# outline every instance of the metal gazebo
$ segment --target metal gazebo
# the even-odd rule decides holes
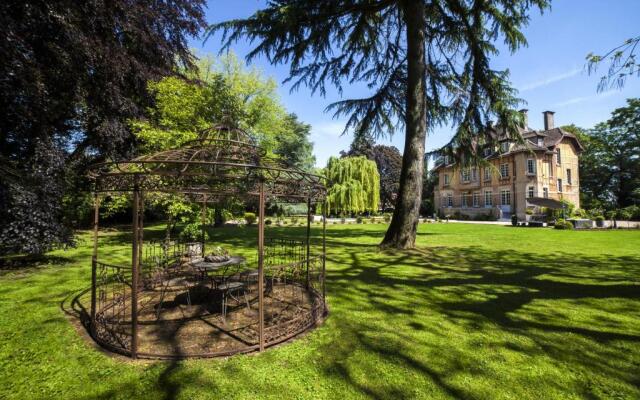
[[[95,182],[94,227],[92,266],[90,332],[95,341],[109,350],[135,358],[174,358],[222,356],[259,350],[290,339],[320,323],[326,314],[325,289],[325,273],[326,231],[324,178],[289,166],[276,156],[269,156],[246,131],[224,125],[216,125],[200,133],[198,138],[177,148],[124,161],[99,163],[91,167],[89,175]],[[174,240],[143,240],[144,195],[152,192],[173,193],[201,205],[203,222],[205,226],[208,205],[228,199],[258,199],[257,252],[254,265],[243,257],[236,257],[239,261],[208,262],[204,237],[198,242],[182,242]],[[99,221],[100,199],[112,193],[132,193],[133,215],[131,263],[104,262],[105,255],[99,253]],[[295,202],[308,204],[305,238],[265,237],[265,206],[266,202]],[[322,236],[312,240],[312,212],[314,208],[322,208]],[[285,232],[281,230],[269,228],[267,232]]]

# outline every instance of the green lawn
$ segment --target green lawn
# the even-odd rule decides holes
[[[328,300],[331,314],[323,326],[291,343],[257,354],[220,359],[177,362],[135,362],[112,357],[91,347],[76,332],[61,307],[66,297],[90,284],[90,236],[81,234],[81,244],[76,250],[52,252],[49,264],[20,271],[4,272],[0,278],[0,399],[54,398],[59,399],[112,398],[187,399],[236,398],[368,398],[391,399],[413,398],[524,399],[640,399],[640,231],[579,232],[449,223],[420,225],[417,251],[384,253],[376,249],[387,225],[332,225],[328,227]],[[128,235],[114,230],[102,238],[102,260],[127,260]],[[252,246],[256,229],[226,228],[212,232],[212,241],[235,246]],[[270,228],[267,233],[303,234],[305,228]]]

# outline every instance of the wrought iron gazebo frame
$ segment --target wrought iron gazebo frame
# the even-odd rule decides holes
[[[198,139],[188,142],[181,147],[123,161],[107,162],[93,165],[88,172],[94,183],[94,208],[90,332],[95,341],[108,349],[136,358],[169,358],[173,355],[144,353],[138,351],[138,295],[142,289],[141,264],[143,253],[143,229],[144,193],[161,192],[181,194],[202,206],[202,253],[205,253],[204,228],[208,204],[228,197],[255,196],[258,200],[258,343],[244,348],[212,353],[188,354],[195,357],[211,357],[258,350],[294,337],[317,323],[327,312],[325,297],[326,209],[326,190],[323,177],[289,166],[276,156],[270,155],[256,143],[255,139],[243,130],[223,125],[217,125],[199,133]],[[265,282],[265,205],[268,200],[305,202],[307,206],[305,253],[302,263],[306,263],[306,288],[310,286],[310,263],[321,263],[318,275],[320,290],[314,289],[313,295],[319,304],[298,328],[287,327],[286,332],[266,337],[264,304]],[[128,268],[101,263],[98,259],[99,214],[101,195],[111,192],[131,192],[133,199],[132,255],[130,274]],[[98,331],[111,328],[101,325],[97,305],[104,293],[100,289],[98,268],[104,267],[117,268],[110,281],[122,281],[124,295],[130,293],[130,298],[118,298],[118,307],[125,308],[124,315],[130,312],[130,344],[117,344],[121,335],[107,340]],[[312,256],[310,242],[313,205],[322,205],[322,249],[320,255]]]

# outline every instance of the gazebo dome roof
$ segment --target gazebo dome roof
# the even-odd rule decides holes
[[[281,158],[269,154],[257,144],[256,139],[244,130],[226,125],[215,125],[200,132],[197,139],[188,142],[180,147],[137,157],[129,160],[105,162],[93,165],[88,175],[96,181],[96,191],[130,191],[137,187],[145,191],[160,191],[223,196],[245,193],[257,193],[259,183],[265,183],[267,194],[281,197],[322,199],[325,194],[324,177],[310,173],[286,164]]]

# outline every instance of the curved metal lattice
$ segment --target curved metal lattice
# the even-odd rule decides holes
[[[95,182],[96,193],[94,209],[94,246],[92,263],[91,332],[96,341],[110,350],[134,357],[159,358],[210,357],[228,355],[263,349],[294,337],[317,324],[326,313],[324,278],[325,264],[325,225],[322,232],[322,250],[312,255],[310,239],[312,208],[326,198],[325,178],[288,165],[260,147],[252,136],[240,129],[217,125],[201,132],[198,138],[179,147],[123,161],[99,163],[91,167],[89,175]],[[201,204],[204,227],[207,204],[229,197],[257,196],[259,212],[257,258],[251,262],[237,256],[233,267],[209,265],[211,271],[204,270],[205,242],[143,241],[144,192],[165,192],[181,194],[188,200]],[[133,192],[133,241],[131,266],[119,266],[98,261],[99,192]],[[308,206],[306,240],[272,239],[265,242],[265,204],[268,200],[306,202]]]
[[[243,130],[222,125],[218,125],[201,132],[198,139],[188,142],[181,147],[138,157],[130,160],[100,163],[93,166],[89,175],[96,181],[96,191],[132,191],[137,184],[144,191],[156,191],[177,192],[215,196],[239,195],[244,193],[257,194],[259,182],[265,183],[268,195],[281,197],[323,199],[325,194],[324,177],[310,173],[288,165],[278,157],[268,155],[266,151],[258,146],[253,138]]]

